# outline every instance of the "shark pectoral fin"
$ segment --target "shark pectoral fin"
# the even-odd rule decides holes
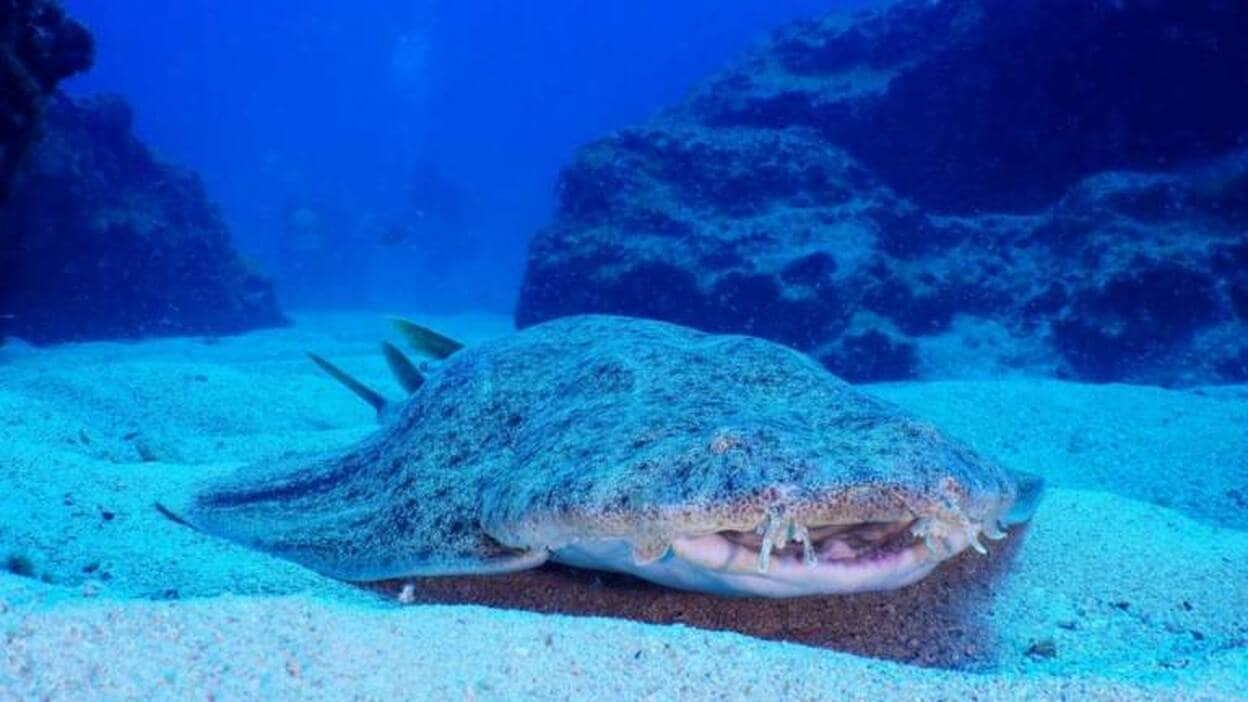
[[[537,567],[550,556],[545,550],[511,548],[490,537],[477,523],[476,491],[459,489],[459,483],[418,480],[398,495],[388,485],[390,463],[378,460],[380,436],[346,453],[338,452],[284,456],[241,469],[231,474],[176,488],[155,506],[166,518],[204,533],[291,561],[339,580],[363,582],[409,577],[501,573]],[[431,466],[422,474],[443,476]]]
[[[390,370],[403,388],[409,394],[415,393],[424,383],[424,377],[403,352],[390,342],[386,341],[382,343],[382,350]]]
[[[334,364],[314,353],[308,352],[308,357],[321,369],[367,403],[380,415],[384,413],[388,404],[387,400],[381,395]]]
[[[423,326],[401,317],[390,317],[391,321],[413,349],[423,354],[439,360],[447,358],[464,347],[463,344]]]
[[[407,568],[402,576],[389,576],[385,579],[397,577],[425,577],[455,575],[489,575],[509,573],[537,568],[548,561],[551,554],[545,550],[513,550],[494,544],[488,549],[478,549],[452,562],[443,561],[435,563],[413,563]]]
[[[1015,483],[1017,491],[1017,496],[1010,510],[1002,519],[1003,525],[1008,526],[1023,523],[1031,519],[1043,494],[1044,480],[1041,476],[1026,472],[1010,470],[1008,472]]]

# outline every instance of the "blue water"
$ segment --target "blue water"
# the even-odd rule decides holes
[[[138,132],[160,155],[198,171],[232,227],[237,245],[277,277],[279,297],[288,305],[383,305],[432,309],[483,307],[510,311],[522,269],[526,241],[551,213],[556,173],[578,145],[641,119],[679,98],[690,85],[757,41],[762,31],[783,21],[855,3],[803,0],[769,3],[741,0],[602,2],[571,0],[541,2],[409,0],[233,2],[117,3],[106,0],[71,0],[66,8],[92,28],[99,45],[94,69],[66,83],[72,93],[118,92],[134,105]],[[389,228],[416,220],[419,211],[430,224],[411,234],[408,248],[376,246]],[[299,244],[298,211],[315,220],[315,244]]]

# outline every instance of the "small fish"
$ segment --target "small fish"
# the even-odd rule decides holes
[[[390,226],[383,231],[380,238],[380,243],[385,246],[390,247],[398,246],[406,241],[409,233],[407,228],[397,224]]]

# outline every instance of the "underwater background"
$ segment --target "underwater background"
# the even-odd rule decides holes
[[[429,0],[119,3],[102,0],[0,0],[0,559],[0,699],[385,698],[849,699],[1248,699],[1248,4],[1231,0],[1052,3],[1026,0],[508,2]],[[412,587],[354,587],[180,527],[151,508],[163,496],[206,477],[293,452],[332,451],[373,434],[378,417],[306,360],[313,350],[397,397],[379,341],[394,336],[385,316],[403,314],[472,346],[552,320],[591,312],[639,317],[772,340],[808,355],[832,373],[928,421],[1006,466],[1045,477],[1046,494],[1031,524],[982,558],[964,553],[918,584],[893,592],[783,600],[729,599],[663,589],[619,576],[550,567],[506,576],[427,579]]]
[[[478,306],[507,312],[515,300],[529,235],[549,217],[554,179],[577,146],[618,127],[644,119],[755,41],[766,27],[826,9],[826,3],[687,2],[590,3],[572,0],[538,3],[379,0],[347,6],[332,2],[138,4],[131,6],[88,0],[68,6],[72,14],[89,25],[101,44],[93,69],[65,83],[70,94],[118,93],[135,108],[135,133],[164,157],[195,169],[222,210],[237,245],[274,277],[283,303],[295,306],[417,305],[447,310]],[[409,284],[413,275],[423,276],[423,286]]]

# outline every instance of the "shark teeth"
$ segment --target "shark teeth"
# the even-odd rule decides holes
[[[1005,528],[998,523],[994,521],[988,524],[988,526],[984,527],[982,532],[984,536],[991,540],[997,541],[1006,538],[1008,534]]]
[[[960,526],[930,517],[916,521],[911,530],[912,534],[923,541],[924,545],[931,554],[942,558],[949,555],[947,539]],[[980,540],[981,534],[993,540],[1001,539],[1006,535],[998,529],[987,530],[980,524],[969,522],[961,525],[967,545],[981,555],[987,555],[988,551]]]
[[[979,537],[981,529],[978,525],[968,524],[966,533],[968,543],[979,555],[987,555],[987,550],[984,545],[980,542]]]
[[[774,551],[782,549],[790,543],[800,543],[802,547],[802,564],[809,569],[818,566],[818,556],[808,529],[803,525],[779,515],[770,515],[754,532],[763,538],[757,553],[757,569],[759,573],[766,574],[770,567],[771,557]]]
[[[762,538],[762,542],[758,552],[757,561],[757,569],[759,573],[766,574],[769,569],[771,556],[774,548],[782,548],[787,542],[787,523],[783,519],[773,515],[768,515],[767,519],[760,525],[756,531]]]
[[[849,528],[823,527],[812,530],[781,513],[770,513],[753,532],[755,540],[752,545],[738,537],[728,537],[737,542],[756,549],[756,568],[759,574],[767,574],[776,555],[783,552],[790,558],[796,557],[796,548],[789,544],[801,544],[801,563],[808,568],[818,567],[821,556],[835,560],[841,557],[852,558],[871,551],[873,541],[876,547],[899,548],[897,543],[887,531],[887,525],[864,524]],[[953,554],[953,549],[962,543],[982,555],[987,555],[988,551],[980,537],[996,540],[1006,537],[1006,533],[991,520],[987,525],[956,518],[929,516],[916,519],[908,525],[910,535],[922,544],[934,558],[942,560]],[[837,556],[837,548],[851,550]],[[884,544],[892,539],[892,546]]]
[[[795,538],[801,542],[803,549],[802,561],[804,566],[808,568],[815,568],[818,564],[818,558],[808,530],[804,525],[794,524],[793,527],[795,534]]]
[[[942,559],[947,555],[946,539],[950,531],[950,525],[943,520],[933,517],[925,517],[915,521],[911,529],[911,534],[922,541],[925,547],[932,555]]]

